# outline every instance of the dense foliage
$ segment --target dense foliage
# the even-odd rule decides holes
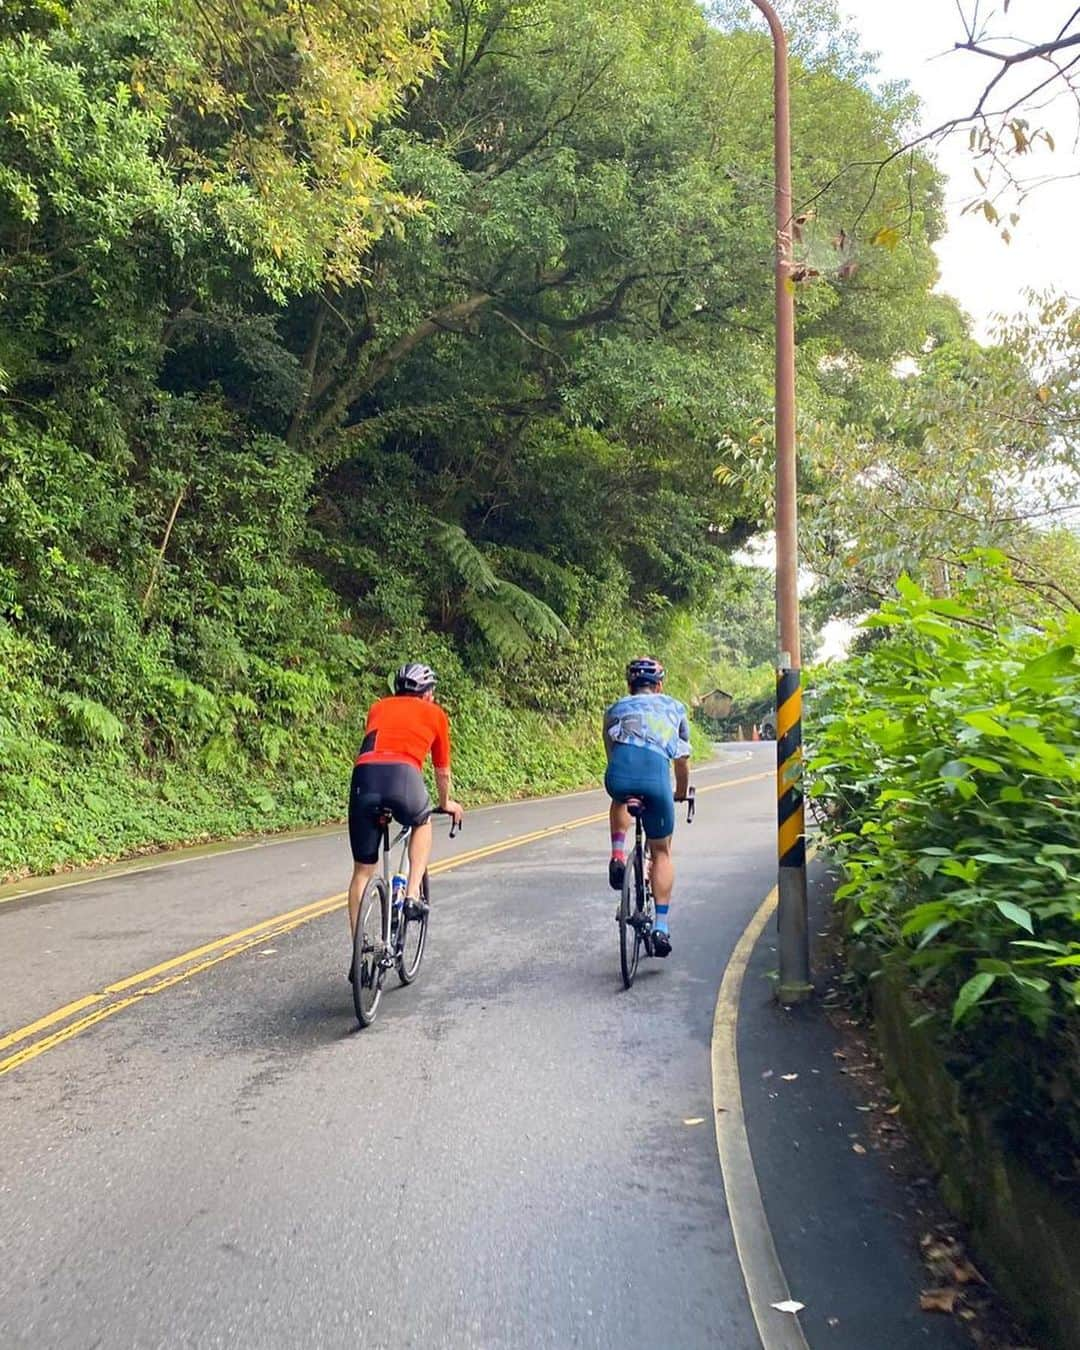
[[[1002,556],[983,552],[972,559],[959,597],[936,599],[905,578],[898,599],[885,604],[868,622],[884,636],[833,676],[818,699],[814,792],[830,804],[832,841],[847,877],[837,894],[853,912],[852,931],[888,966],[903,969],[947,1046],[952,1068],[1027,1154],[1075,1180],[1080,1148],[1080,771],[1080,618],[1075,613],[1040,626],[1017,625],[1007,606],[1013,586]]]
[[[49,866],[157,841],[318,819],[337,813],[360,710],[406,652],[436,664],[458,729],[460,786],[465,797],[581,783],[597,771],[592,722],[631,648],[662,647],[684,697],[717,684],[698,625],[732,575],[729,552],[770,519],[771,231],[770,46],[731,6],[725,24],[711,24],[692,0],[480,0],[305,3],[24,2],[0,17],[0,873]],[[794,8],[798,193],[819,198],[800,224],[800,376],[807,415],[840,427],[860,417],[855,388],[835,373],[857,367],[887,385],[897,362],[945,338],[930,244],[940,224],[937,179],[918,155],[891,164],[865,212],[872,165],[902,143],[912,104],[900,91],[873,92],[828,3]]]

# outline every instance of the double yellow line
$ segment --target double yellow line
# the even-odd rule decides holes
[[[0,1037],[0,1052],[16,1047],[0,1061],[0,1077],[146,998],[170,988],[250,949],[344,907],[347,893],[341,892],[280,914],[190,950],[120,980],[95,993],[73,1001],[28,1024]],[[605,810],[458,854],[430,865],[431,874],[439,874],[568,831],[605,820],[609,812]],[[770,773],[758,773],[703,787],[698,795],[771,777]]]

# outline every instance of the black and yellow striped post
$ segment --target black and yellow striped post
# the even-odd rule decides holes
[[[805,819],[803,785],[802,713],[801,670],[787,668],[778,670],[777,682],[778,923],[779,969],[778,998],[783,1003],[800,1002],[811,995],[807,911]]]

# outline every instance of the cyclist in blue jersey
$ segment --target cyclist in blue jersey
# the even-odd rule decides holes
[[[613,889],[621,890],[626,866],[626,837],[632,820],[624,803],[629,796],[640,797],[644,804],[643,822],[651,856],[651,883],[656,906],[654,933],[654,954],[665,957],[670,954],[669,909],[674,876],[671,846],[674,827],[674,801],[685,801],[689,786],[690,733],[686,708],[681,702],[663,693],[664,667],[652,657],[632,660],[625,671],[629,693],[605,710],[603,732],[607,758],[605,787],[612,800],[610,813],[611,847],[608,879]],[[674,764],[674,792],[670,765]]]

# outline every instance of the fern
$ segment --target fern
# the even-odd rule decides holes
[[[534,646],[534,639],[512,614],[495,599],[483,596],[465,595],[465,608],[467,613],[499,657],[508,660],[517,660],[527,656]]]
[[[527,590],[509,581],[499,580],[494,598],[495,602],[511,615],[534,640],[545,640],[561,643],[567,641],[570,636],[568,628],[551,607]]]
[[[123,738],[124,726],[107,707],[95,701],[71,692],[62,692],[57,699],[63,721],[83,739],[92,743],[117,745]]]
[[[439,521],[433,537],[460,580],[467,589],[482,595],[494,592],[499,587],[499,579],[484,556],[460,526]]]
[[[463,589],[462,608],[498,655],[505,659],[520,659],[527,655],[539,641],[564,642],[571,636],[567,626],[553,609],[537,596],[519,585],[499,577],[488,560],[460,526],[439,522],[434,536],[452,570],[457,574]]]
[[[225,726],[207,742],[201,753],[202,765],[211,773],[218,774],[241,773],[245,768],[248,761],[232,727]]]

